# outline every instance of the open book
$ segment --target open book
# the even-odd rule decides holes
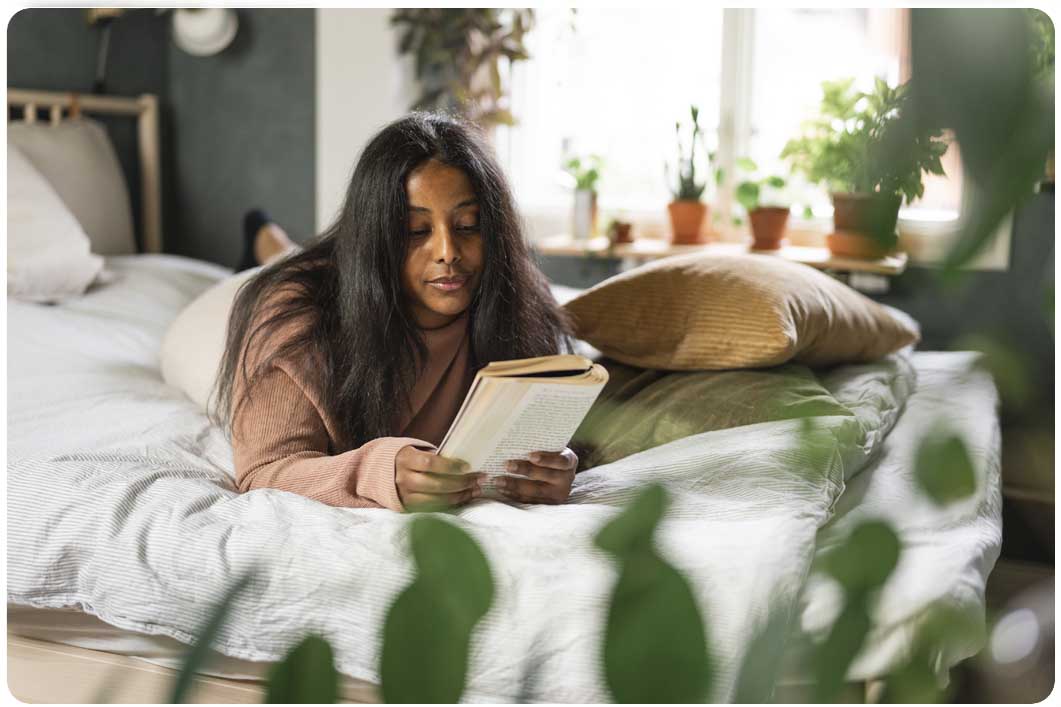
[[[564,449],[607,381],[608,374],[605,368],[582,356],[565,354],[550,356],[494,362],[479,370],[460,409],[438,450],[440,456],[466,461],[473,472],[487,473],[483,491],[492,490],[492,478],[506,474],[505,462],[512,459],[527,460],[531,451],[555,452]]]

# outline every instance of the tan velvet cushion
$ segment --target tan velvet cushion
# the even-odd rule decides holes
[[[892,314],[889,310],[818,270],[770,255],[725,256],[696,254],[660,259],[608,279],[566,303],[565,307],[576,319],[576,335],[618,362],[640,367],[670,370],[718,370],[775,366],[791,360],[813,366],[872,361],[920,339],[913,320]]]

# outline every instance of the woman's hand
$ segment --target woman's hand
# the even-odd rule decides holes
[[[469,474],[467,462],[442,457],[432,452],[420,450],[408,445],[401,448],[395,458],[395,481],[400,500],[407,510],[416,511],[439,510],[463,504],[481,495],[480,483],[481,474]]]
[[[517,479],[509,477],[498,477],[495,483],[499,491],[507,498],[518,502],[529,503],[560,504],[568,499],[578,463],[578,457],[571,449],[567,448],[560,452],[532,452],[529,456],[531,461],[513,460],[507,462],[507,472],[527,477],[526,479]]]

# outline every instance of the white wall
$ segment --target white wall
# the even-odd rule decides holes
[[[397,31],[389,26],[390,9],[317,9],[316,28],[316,227],[318,232],[330,224],[338,212],[348,181],[360,152],[370,137],[387,123],[403,115],[416,97],[410,59],[397,55]]]

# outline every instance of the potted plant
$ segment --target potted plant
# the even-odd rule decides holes
[[[791,207],[787,205],[778,205],[779,198],[775,191],[785,187],[786,183],[785,179],[776,175],[770,175],[757,179],[745,179],[736,186],[735,198],[744,208],[748,215],[754,250],[776,250],[781,247]],[[754,172],[758,169],[756,163],[748,158],[737,159],[737,167],[748,172]]]
[[[632,230],[633,224],[629,221],[623,220],[619,218],[612,218],[608,223],[605,230],[610,242],[614,244],[628,244],[633,242]]]
[[[601,174],[602,160],[598,155],[590,155],[584,159],[578,156],[570,157],[564,164],[565,171],[575,180],[575,197],[573,211],[573,237],[577,240],[587,240],[597,232],[598,213],[597,198],[597,184]]]
[[[535,10],[520,8],[406,8],[394,10],[389,23],[401,31],[398,49],[400,55],[410,54],[414,57],[415,77],[422,91],[411,109],[459,113],[479,124],[492,135],[492,128],[499,124],[514,125],[516,120],[511,112],[509,92],[502,79],[502,68],[529,59],[529,52],[523,41],[535,24]]]
[[[707,185],[706,179],[698,182],[696,174],[696,164],[697,142],[702,139],[702,132],[698,122],[698,106],[692,105],[690,111],[692,122],[692,132],[688,158],[683,152],[681,138],[681,121],[676,122],[675,127],[678,149],[678,169],[677,182],[671,188],[673,199],[668,208],[672,229],[672,242],[676,244],[697,244],[705,241],[701,233],[709,210],[707,204],[700,200]],[[715,153],[707,152],[708,167],[712,166],[715,160]],[[669,167],[665,165],[665,169],[669,180]]]
[[[805,173],[811,181],[829,187],[834,209],[834,232],[827,237],[829,248],[836,255],[877,258],[894,251],[897,244],[896,225],[902,199],[909,203],[924,193],[922,172],[944,175],[941,159],[948,147],[939,128],[927,127],[915,130],[911,121],[900,120],[910,103],[907,83],[891,89],[884,80],[877,79],[872,93],[855,90],[853,78],[823,83],[823,97],[819,116],[805,124],[803,134],[785,145],[780,157],[790,159],[794,169]]]

